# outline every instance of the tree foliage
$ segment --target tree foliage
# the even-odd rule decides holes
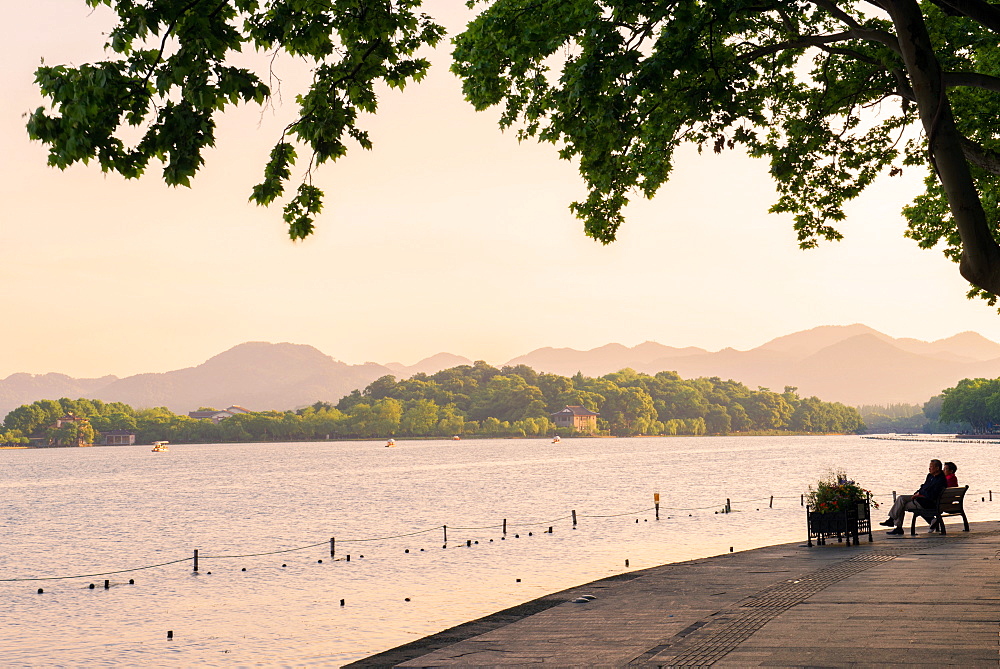
[[[465,95],[476,109],[500,108],[500,126],[557,146],[560,157],[575,161],[590,193],[571,206],[589,235],[607,244],[614,240],[630,197],[654,195],[672,172],[674,151],[685,143],[719,152],[738,147],[768,162],[779,193],[771,211],[792,213],[801,247],[839,238],[845,203],[861,194],[880,173],[899,174],[905,166],[926,172],[926,191],[905,209],[909,235],[925,248],[940,244],[978,294],[994,303],[1000,288],[1000,249],[998,245],[1000,150],[994,119],[1000,115],[1000,7],[982,0],[762,0],[486,0],[468,3],[477,13],[463,32],[453,38],[453,71],[462,77]],[[188,185],[215,139],[216,117],[234,104],[267,102],[274,93],[258,72],[230,65],[231,56],[244,49],[290,54],[312,65],[310,88],[296,95],[298,114],[277,140],[250,199],[264,206],[282,198],[291,238],[308,236],[322,207],[323,191],[312,183],[313,167],[343,157],[351,143],[368,150],[373,145],[359,115],[377,112],[379,86],[402,87],[425,76],[429,63],[419,52],[441,41],[445,30],[420,10],[423,0],[85,0],[90,6],[108,5],[119,21],[108,37],[106,61],[78,66],[41,66],[35,76],[49,103],[29,116],[28,134],[50,146],[49,163],[60,168],[95,159],[103,169],[138,178],[153,159],[160,161],[167,184]],[[301,150],[308,154],[306,174],[292,195],[286,192]],[[126,127],[139,128],[140,140],[128,146],[121,138]]]
[[[524,365],[496,368],[480,361],[431,374],[418,374],[402,381],[386,375],[342,398],[335,406],[325,401],[297,410],[240,413],[217,423],[176,415],[164,407],[136,410],[124,404],[85,400],[43,400],[16,408],[7,415],[3,426],[11,438],[41,434],[56,419],[41,418],[47,410],[71,411],[89,419],[95,430],[134,429],[140,442],[163,440],[185,443],[321,440],[330,438],[447,437],[458,435],[517,437],[573,433],[568,427],[557,430],[549,416],[569,405],[581,405],[600,413],[598,424],[602,433],[616,435],[693,435],[756,432],[855,433],[865,429],[858,411],[840,404],[824,402],[814,397],[800,398],[792,387],[779,394],[763,389],[753,391],[742,384],[713,377],[683,380],[675,372],[661,372],[653,376],[626,369],[594,379],[578,374],[570,378],[535,371]]]
[[[968,423],[975,431],[983,433],[995,431],[1000,424],[1000,379],[990,379],[977,378],[973,379],[962,379],[955,387],[944,390],[939,418],[941,422],[960,423]]]

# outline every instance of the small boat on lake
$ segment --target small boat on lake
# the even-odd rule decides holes
[[[454,435],[452,438],[452,440],[461,440],[461,437],[458,435]]]
[[[562,440],[561,439],[557,434],[552,440],[551,444],[552,443],[555,444],[560,442]]]
[[[387,447],[391,447],[395,446],[395,441],[393,438],[389,438],[386,443],[385,446]]]
[[[152,452],[165,452],[169,451],[168,441],[154,441],[153,444]]]

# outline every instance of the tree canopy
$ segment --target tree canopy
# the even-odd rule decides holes
[[[981,433],[994,432],[1000,423],[1000,379],[967,378],[960,380],[956,386],[943,391],[943,400],[941,404],[940,419],[944,421],[969,423],[974,431]]]
[[[652,197],[671,174],[675,149],[686,143],[720,152],[738,147],[769,162],[779,196],[770,211],[792,213],[801,247],[838,239],[844,204],[864,191],[878,175],[913,168],[926,172],[925,191],[904,209],[909,235],[926,249],[940,244],[978,294],[993,303],[1000,290],[999,193],[1000,149],[994,120],[1000,115],[1000,6],[979,0],[523,0],[471,0],[476,16],[453,41],[453,71],[462,78],[465,96],[476,109],[500,108],[500,126],[557,147],[560,157],[576,162],[590,193],[570,206],[590,236],[606,244],[614,240],[630,196]],[[216,117],[234,104],[267,101],[273,92],[264,75],[231,64],[232,55],[245,49],[289,53],[312,64],[312,84],[296,97],[297,116],[278,138],[249,199],[263,206],[280,200],[292,239],[308,236],[322,207],[323,192],[313,181],[314,167],[344,156],[350,144],[373,148],[360,115],[377,112],[379,91],[421,80],[429,65],[424,48],[438,44],[446,34],[417,0],[85,0],[89,5],[112,7],[119,21],[107,38],[107,60],[79,66],[41,66],[35,76],[49,104],[29,115],[29,136],[49,145],[49,163],[60,168],[95,159],[103,169],[138,178],[154,159],[164,163],[162,178],[171,185],[189,185],[215,140]],[[287,192],[300,151],[307,155],[305,175],[292,194]],[[141,137],[129,146],[122,138],[130,128]]]
[[[866,429],[858,411],[839,403],[824,402],[815,397],[801,398],[791,386],[779,394],[764,388],[752,390],[740,383],[715,377],[683,380],[675,372],[660,372],[653,376],[626,369],[594,379],[578,374],[571,378],[536,371],[524,365],[495,368],[481,361],[401,380],[386,375],[340,399],[336,405],[321,401],[298,410],[249,412],[215,422],[176,415],[162,407],[137,410],[123,404],[81,399],[40,400],[9,412],[0,431],[0,443],[26,441],[29,436],[50,435],[52,422],[66,411],[89,419],[95,430],[125,429],[135,431],[140,442],[166,439],[174,442],[205,443],[224,441],[289,441],[340,438],[434,437],[462,435],[497,437],[549,436],[557,432],[567,436],[574,433],[572,428],[556,428],[549,416],[571,404],[599,412],[598,431],[614,435],[691,435],[745,433],[854,433]]]

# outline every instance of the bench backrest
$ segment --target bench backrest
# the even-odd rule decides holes
[[[963,501],[968,489],[967,485],[963,487],[956,487],[946,488],[942,493],[938,501],[938,508],[941,514],[959,514],[963,509]]]

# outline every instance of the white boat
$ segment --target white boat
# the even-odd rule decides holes
[[[395,441],[393,438],[389,438],[385,446],[390,447],[395,446]]]
[[[553,444],[558,443],[562,440],[561,439],[557,434],[552,440],[552,442]]]
[[[152,452],[165,452],[169,451],[168,441],[154,441],[153,444]]]

